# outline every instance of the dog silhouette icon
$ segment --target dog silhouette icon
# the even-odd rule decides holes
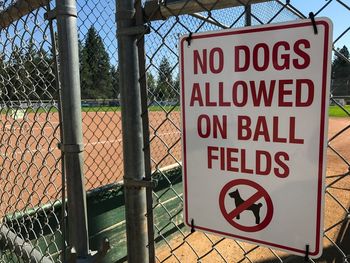
[[[251,205],[247,208],[244,210],[248,210],[253,212],[255,219],[255,223],[258,224],[260,223],[260,208],[262,207],[262,203],[256,203],[258,204],[253,204]],[[245,202],[240,195],[238,188],[237,190],[233,191],[229,193],[229,196],[234,199],[235,204],[236,208],[237,208]],[[240,217],[240,214],[239,213],[236,217],[239,221]]]

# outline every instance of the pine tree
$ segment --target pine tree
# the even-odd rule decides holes
[[[56,82],[54,74],[53,55],[51,51],[47,51],[42,48],[37,50],[33,42],[30,42],[27,50],[24,56],[24,70],[26,74],[22,81],[26,89],[24,92],[26,99],[37,101],[44,100],[51,100],[55,97],[57,97]]]
[[[157,93],[156,95],[157,87],[157,86],[155,78],[152,73],[148,71],[146,74],[146,78],[148,93],[149,94],[148,96],[150,100],[150,103],[153,104],[154,100],[158,99],[157,98]]]
[[[7,83],[6,78],[7,73],[6,70],[6,65],[5,61],[4,54],[0,54],[0,106],[1,104],[2,106],[3,102],[8,100],[7,98],[6,81]],[[0,107],[0,112],[1,110],[1,106]]]
[[[349,51],[346,46],[342,46],[344,47],[340,49],[338,47],[338,51],[342,56],[338,55],[334,60],[332,64],[332,77],[333,81],[332,90],[333,95],[339,96],[350,95],[350,64],[343,58],[349,59],[350,57]]]
[[[54,99],[58,97],[58,92],[56,89],[56,81],[54,73],[54,62],[53,55],[49,53],[43,49],[36,52],[33,62],[36,72],[34,82],[36,86],[36,92],[41,100],[50,100]]]
[[[346,62],[344,58],[338,55],[334,60],[332,66],[332,76],[334,79],[345,78],[350,78],[350,64],[347,62]],[[338,47],[338,52],[344,56],[345,58],[349,59],[350,56],[349,51],[346,46],[342,46],[344,47],[340,49]]]
[[[177,75],[174,82],[174,92],[176,93],[174,98],[173,99],[179,100],[180,98],[179,99],[180,89],[180,76],[178,73]]]
[[[154,93],[156,89],[156,82],[155,78],[151,72],[147,72],[146,75],[147,87],[150,92]]]
[[[0,56],[0,79],[1,99],[5,101],[19,101],[23,102],[58,99],[58,92],[56,86],[56,80],[54,68],[54,58],[51,50],[46,50],[42,47],[38,50],[33,41],[29,41],[28,45],[21,48],[15,45],[9,59],[5,61],[3,57]]]
[[[114,66],[112,67],[111,67],[112,85],[112,89],[113,93],[112,94],[112,98],[117,99],[119,98],[120,91],[119,78],[120,73],[119,71],[119,67],[115,66]]]
[[[159,101],[170,99],[173,92],[172,91],[173,82],[172,75],[172,69],[168,60],[166,57],[163,57],[160,63],[159,68],[159,72],[158,76],[156,96]]]
[[[7,91],[7,97],[8,97],[10,101],[15,101],[24,100],[24,93],[26,89],[26,85],[25,80],[26,74],[24,64],[24,57],[21,49],[16,45],[13,49],[10,58],[8,70],[8,81],[6,89]]]
[[[26,51],[23,56],[22,62],[19,66],[20,70],[18,71],[20,79],[22,84],[20,88],[21,93],[20,94],[20,100],[41,100],[36,91],[36,88],[41,89],[40,85],[36,85],[36,81],[38,78],[38,70],[36,67],[35,63],[38,63],[36,56],[35,45],[31,40],[26,48],[22,49]]]
[[[102,40],[93,26],[88,30],[85,44],[82,49],[81,68],[81,78],[82,98],[89,99],[94,99],[98,98],[102,99],[109,98],[113,95],[112,80],[111,68],[109,56],[106,50]]]
[[[80,76],[81,74],[83,59],[83,44],[81,40],[79,38],[78,43],[78,50],[79,56],[79,60]]]

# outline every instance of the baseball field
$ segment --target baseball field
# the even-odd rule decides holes
[[[5,114],[1,114],[2,128],[0,132],[1,141],[0,148],[0,161],[1,165],[0,174],[0,217],[13,213],[33,208],[62,199],[61,153],[58,146],[60,136],[59,117],[57,112],[50,113],[44,112],[31,112],[26,114],[23,119],[12,118]],[[328,134],[329,146],[327,152],[327,187],[325,213],[325,223],[326,235],[324,239],[325,250],[334,250],[334,241],[342,246],[343,251],[349,251],[349,232],[345,220],[350,203],[350,180],[348,176],[350,155],[349,147],[350,143],[349,130],[350,126],[349,117],[330,117]],[[120,111],[96,111],[88,110],[83,112],[84,165],[86,189],[90,190],[122,180],[123,170],[121,121]],[[196,262],[197,258],[203,256],[202,262],[224,262],[223,258],[232,262],[266,261],[276,260],[276,255],[271,250],[196,232],[184,240],[182,236],[174,239],[157,251],[157,256],[160,261],[173,262]],[[149,115],[150,123],[150,141],[152,169],[155,170],[172,164],[181,162],[181,146],[180,111],[150,111]],[[333,116],[342,116],[343,112],[334,109]],[[278,253],[278,257],[285,257],[285,253]]]

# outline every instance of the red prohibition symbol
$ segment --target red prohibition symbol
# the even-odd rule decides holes
[[[219,200],[219,204],[221,212],[226,220],[234,227],[242,231],[247,232],[256,232],[262,230],[269,225],[272,219],[273,215],[273,204],[271,199],[269,195],[265,189],[258,184],[252,181],[243,179],[239,179],[228,182],[223,188],[220,193]],[[246,210],[251,210],[256,219],[256,225],[250,226],[245,226],[236,222],[240,219],[240,214]],[[244,200],[237,196],[238,190],[241,186],[247,186],[255,189],[257,192],[247,199]],[[228,211],[225,206],[225,197],[228,195],[233,198],[236,205],[236,208],[231,211]],[[267,208],[266,216],[260,221],[260,212],[261,203],[257,204],[255,203],[261,199],[265,200]]]

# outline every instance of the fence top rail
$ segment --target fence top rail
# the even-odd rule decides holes
[[[145,15],[147,19],[153,21],[158,20],[162,20],[175,15],[193,14],[198,12],[209,11],[231,7],[248,5],[256,3],[267,2],[272,0],[223,0],[219,1],[215,0],[205,0],[201,1],[189,0],[170,0],[166,1],[166,4],[160,4],[158,0],[147,0],[144,7]]]
[[[17,0],[9,6],[3,10],[0,11],[0,30],[7,28],[10,24],[33,11],[34,10],[39,8],[48,4],[50,0]]]

